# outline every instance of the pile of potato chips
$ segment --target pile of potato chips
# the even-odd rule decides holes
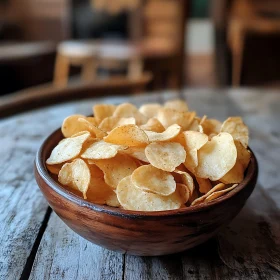
[[[100,104],[93,107],[94,118],[81,115],[72,115],[65,119],[62,125],[62,132],[65,137],[53,150],[46,163],[50,172],[56,176],[61,184],[82,195],[86,200],[99,204],[104,204],[115,207],[121,207],[128,210],[147,211],[158,211],[182,208],[209,202],[227,193],[233,189],[243,180],[245,171],[250,161],[250,153],[247,148],[248,142],[248,129],[240,117],[231,117],[222,123],[214,119],[209,119],[205,116],[199,118],[194,111],[189,111],[187,104],[181,100],[167,101],[164,105],[156,104],[146,104],[137,109],[133,104],[125,103],[117,106],[106,104]]]

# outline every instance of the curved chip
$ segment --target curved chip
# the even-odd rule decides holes
[[[146,156],[145,153],[145,147],[129,147],[129,148],[123,151],[126,154],[134,158],[144,162],[148,163],[149,161]]]
[[[101,139],[105,136],[107,135],[104,131],[99,128],[91,123],[90,121],[85,118],[80,118],[79,117],[78,122],[83,124],[87,131],[88,131],[96,137],[96,138]]]
[[[70,137],[75,134],[82,131],[86,131],[87,129],[87,127],[82,123],[78,122],[79,117],[80,118],[82,118],[86,119],[86,117],[82,115],[76,114],[77,115],[72,115],[64,119],[63,123],[62,124],[61,131],[65,138]]]
[[[234,183],[239,183],[243,181],[244,177],[245,170],[246,170],[250,161],[251,155],[251,154],[239,141],[235,140],[234,142],[237,150],[237,159],[235,164],[233,168],[226,174],[220,179],[220,181],[227,184]]]
[[[234,184],[234,185],[228,188],[218,191],[214,192],[208,196],[206,197],[205,202],[208,202],[213,200],[224,195],[232,190],[237,186],[238,186],[238,184]]]
[[[114,128],[104,139],[104,141],[115,144],[119,145],[134,146],[141,146],[145,145],[149,143],[148,137],[144,131],[137,126],[132,124],[130,125],[126,125],[119,127]]]
[[[169,108],[180,112],[187,112],[188,110],[188,106],[186,102],[182,100],[178,99],[174,100],[172,100],[165,102],[164,106],[165,108]]]
[[[159,133],[164,131],[165,129],[158,119],[156,118],[153,118],[149,119],[147,123],[143,125],[140,126],[141,129],[148,131],[152,131],[157,132]]]
[[[221,132],[226,132],[231,134],[234,139],[240,141],[244,147],[247,147],[248,145],[249,136],[249,132],[248,128],[244,123],[241,117],[229,117],[228,119],[224,121],[221,128]]]
[[[145,152],[147,158],[152,165],[159,169],[160,169],[171,172],[175,170],[175,168],[185,161],[186,157],[186,153],[183,147],[183,146],[178,143],[160,142],[159,143],[153,142],[146,147]]]
[[[206,118],[202,119],[200,124],[203,129],[203,132],[208,135],[215,134],[215,135],[219,133],[221,129],[222,123],[219,121],[215,119],[209,119]]]
[[[136,187],[146,191],[158,194],[165,196],[172,194],[176,189],[176,183],[173,177],[170,173],[156,168],[151,165],[144,165],[140,167],[139,167],[132,173],[131,178],[132,182]]]
[[[97,141],[91,144],[81,156],[82,158],[89,159],[105,159],[112,158],[117,155],[118,151],[123,150],[127,148],[126,146],[115,145],[110,143],[104,142],[102,139],[101,141]]]
[[[116,188],[118,184],[123,178],[128,176],[132,174],[135,169],[137,169],[138,166],[134,160],[130,157],[126,155],[122,154],[118,154],[113,158],[108,159],[92,160],[88,160],[89,164],[94,164],[96,165],[103,171],[104,175],[104,179],[105,181],[111,188],[116,189]]]
[[[53,174],[58,175],[60,170],[61,169],[63,164],[50,165],[46,164],[46,166],[50,173],[51,172]]]
[[[187,172],[176,169],[172,174],[174,176],[176,183],[180,183],[186,185],[190,192],[190,195],[192,195],[195,187],[194,184],[194,182],[192,176],[188,173]]]
[[[100,124],[99,127],[101,130],[108,132],[115,128],[116,127],[125,125],[130,124],[136,124],[135,118],[132,117],[128,118],[109,117],[108,117],[104,119],[103,119]]]
[[[237,157],[237,150],[234,143],[232,136],[228,133],[223,132],[214,137],[198,150],[198,165],[195,170],[195,175],[198,177],[207,179],[208,178],[213,181],[219,180],[221,178],[235,165]]]
[[[164,127],[166,128],[173,124],[177,124],[182,127],[183,131],[187,130],[191,125],[197,113],[193,112],[181,112],[168,108],[160,108],[158,112],[157,117]]]
[[[212,188],[212,185],[209,179],[205,179],[197,177],[196,178],[197,182],[199,186],[199,192],[204,194],[209,192]]]
[[[181,132],[181,128],[179,125],[175,124],[174,124],[170,126],[163,132],[159,133],[152,131],[145,131],[148,137],[150,142],[158,142],[169,141],[173,139]]]
[[[157,194],[146,192],[138,188],[132,183],[131,176],[128,176],[120,181],[116,191],[118,199],[120,203],[123,208],[128,210],[143,211],[162,211],[166,210],[179,209],[182,204],[182,200],[179,193],[177,191],[168,196],[162,196]]]
[[[61,184],[66,185],[83,193],[84,198],[88,197],[86,195],[90,182],[91,176],[90,171],[86,163],[81,159],[77,159],[70,163],[65,163],[62,167],[58,175],[58,180]]]
[[[176,185],[176,189],[179,194],[183,204],[185,204],[189,199],[191,195],[188,186],[185,185],[180,183],[177,183]]]
[[[129,103],[124,103],[119,105],[118,105],[113,115],[114,117],[125,118],[131,117],[135,118],[137,124],[139,125],[143,124],[147,122],[148,118],[138,111],[137,107]]]
[[[86,131],[82,133],[80,133],[76,136],[74,136],[70,138],[66,138],[59,142],[59,144],[55,147],[51,153],[50,157],[47,159],[46,163],[50,165],[59,164],[73,159],[79,155],[82,149],[84,142],[90,137],[90,133]]]
[[[108,117],[112,116],[116,108],[116,106],[111,104],[98,104],[93,106],[93,113],[98,122],[99,122]]]
[[[153,118],[156,117],[157,113],[160,108],[162,108],[162,106],[160,104],[156,103],[149,103],[151,104],[146,104],[142,105],[139,109],[139,112],[143,114],[144,115],[149,118]]]

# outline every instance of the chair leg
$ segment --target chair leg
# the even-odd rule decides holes
[[[64,55],[57,54],[55,65],[54,78],[54,85],[57,87],[64,87],[67,85],[68,81],[69,69],[70,65],[68,60],[67,57],[63,56]]]
[[[82,73],[81,75],[82,81],[86,82],[90,82],[94,80],[96,78],[96,74],[97,64],[95,59],[88,59],[90,58],[86,59],[86,60],[82,66]]]
[[[235,35],[232,51],[232,85],[236,87],[240,86],[241,82],[242,69],[243,61],[244,45],[245,35],[243,31],[244,30],[238,30],[240,31],[236,34]]]

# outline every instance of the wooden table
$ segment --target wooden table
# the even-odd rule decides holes
[[[5,119],[0,121],[0,257],[0,279],[117,279],[269,279],[280,279],[280,177],[279,173],[280,159],[280,92],[272,92],[256,90],[187,90],[179,93],[166,92],[126,97],[109,97],[59,105],[37,110]],[[109,251],[88,242],[69,229],[48,206],[35,181],[33,173],[33,161],[36,152],[45,137],[61,124],[62,120],[68,115],[76,113],[90,114],[92,104],[102,102],[117,103],[129,101],[139,105],[146,102],[160,102],[175,97],[185,98],[191,107],[201,115],[205,114],[222,120],[231,115],[241,115],[251,130],[250,145],[259,160],[260,173],[257,187],[241,212],[230,225],[223,229],[217,237],[202,245],[180,254],[160,257],[136,257]]]

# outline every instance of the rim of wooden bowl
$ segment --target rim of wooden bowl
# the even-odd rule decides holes
[[[44,141],[41,146],[36,155],[35,162],[35,167],[39,175],[44,182],[53,190],[61,196],[70,201],[83,207],[86,207],[94,211],[106,213],[110,215],[132,218],[157,217],[164,216],[172,217],[180,215],[184,215],[188,213],[197,212],[204,210],[209,209],[222,202],[230,198],[235,195],[243,189],[249,184],[251,180],[258,176],[258,165],[257,160],[253,152],[249,147],[251,154],[251,159],[247,169],[245,177],[243,181],[235,188],[231,191],[224,195],[212,201],[193,206],[173,210],[157,211],[153,211],[149,212],[128,210],[123,209],[109,206],[105,205],[101,205],[90,202],[69,191],[62,186],[51,177],[47,169],[45,161],[46,161],[46,157],[43,156],[45,152],[46,146],[50,145],[51,142],[53,142],[54,136],[59,137],[55,134],[61,134],[60,128],[49,135]]]

